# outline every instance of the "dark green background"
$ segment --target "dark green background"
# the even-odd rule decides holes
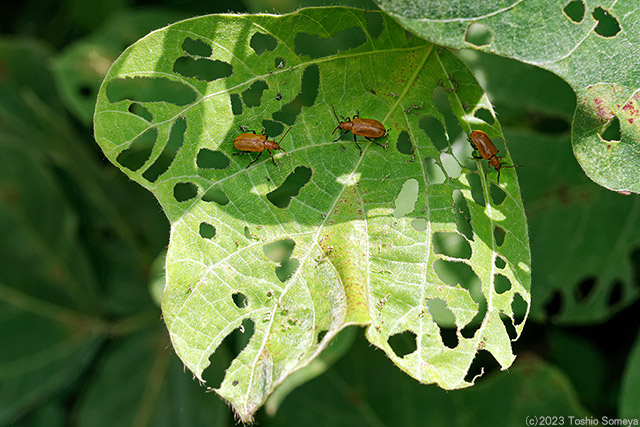
[[[219,12],[284,12],[319,2],[248,1],[239,9],[240,2],[168,1],[160,3],[126,1],[34,0],[6,5],[0,19],[3,35],[0,41],[0,325],[0,425],[44,426],[159,425],[233,425],[235,416],[219,398],[194,381],[174,355],[158,307],[164,249],[168,242],[168,223],[155,200],[104,159],[92,138],[91,119],[94,98],[101,76],[95,58],[112,58],[147,32],[186,17]],[[640,243],[637,198],[605,191],[585,177],[573,156],[569,139],[575,96],[563,81],[549,73],[512,61],[473,52],[460,52],[494,102],[514,162],[523,166],[517,170],[528,217],[532,251],[532,313],[521,338],[513,344],[518,358],[508,372],[499,372],[497,363],[481,352],[472,373],[486,372],[473,389],[445,392],[433,386],[422,386],[398,370],[382,353],[367,345],[361,330],[347,331],[329,359],[339,358],[326,372],[289,393],[274,416],[263,409],[256,414],[259,425],[474,425],[523,425],[529,415],[618,416],[623,377],[639,328]],[[242,337],[232,338],[213,357],[207,382],[217,383]],[[374,8],[374,4],[360,0],[358,7]]]

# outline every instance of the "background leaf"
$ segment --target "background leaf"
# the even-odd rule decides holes
[[[589,414],[578,402],[575,390],[561,371],[535,357],[525,355],[519,358],[507,372],[493,372],[484,377],[478,385],[468,389],[448,392],[432,386],[422,386],[394,369],[380,352],[374,351],[368,346],[366,341],[360,337],[347,355],[336,363],[323,377],[311,381],[303,386],[286,400],[274,418],[259,418],[260,423],[269,426],[287,426],[298,423],[313,426],[329,425],[350,426],[423,425],[427,419],[430,426],[477,426],[516,425],[523,423],[527,417],[549,415],[583,417]],[[500,403],[499,410],[494,403],[497,399]]]
[[[513,360],[509,339],[520,335],[524,322],[513,314],[518,304],[526,317],[529,298],[529,249],[524,213],[513,169],[503,169],[500,188],[473,169],[482,163],[469,160],[471,148],[465,139],[472,129],[485,129],[505,153],[499,128],[488,103],[468,70],[452,54],[410,37],[380,13],[341,8],[321,8],[283,16],[209,16],[180,22],[146,36],[124,52],[111,68],[101,88],[95,118],[96,138],[107,157],[135,180],[155,194],[172,224],[163,312],[176,352],[201,381],[211,353],[235,329],[244,343],[216,391],[231,403],[245,421],[287,375],[307,365],[337,332],[349,324],[369,325],[367,339],[384,350],[399,367],[421,381],[452,389],[470,385],[474,377],[464,378],[477,350],[486,349],[506,369]],[[385,148],[366,143],[362,157],[349,139],[334,144],[330,131],[335,125],[331,110],[333,103],[341,113],[361,109],[364,117],[376,118],[392,129]],[[233,157],[232,143],[239,125],[265,130],[273,138],[293,124],[282,143],[290,155],[277,155],[277,168],[267,159],[245,168],[249,160]],[[457,327],[452,336],[443,338],[439,324]],[[486,111],[488,123],[473,114]]]
[[[531,241],[533,263],[536,267],[532,273],[533,283],[531,317],[538,322],[550,321],[556,324],[585,324],[602,322],[639,299],[639,275],[636,263],[640,238],[636,231],[638,227],[638,199],[602,189],[586,178],[574,161],[570,144],[570,122],[575,106],[575,96],[566,82],[548,71],[512,60],[474,51],[463,51],[459,55],[470,66],[490,95],[508,139],[514,162],[523,166],[518,172],[521,182]],[[611,222],[612,212],[618,220]]]
[[[463,1],[449,2],[445,8],[440,2],[412,2],[401,0],[378,0],[379,6],[393,16],[408,30],[435,43],[457,48],[474,48],[523,61],[550,70],[565,79],[575,91],[578,101],[572,129],[572,142],[575,156],[588,176],[598,184],[615,191],[640,192],[640,185],[637,179],[640,163],[638,144],[639,137],[638,106],[640,80],[634,60],[640,40],[639,21],[634,2],[626,0],[614,2],[610,7],[593,0],[573,0],[551,4],[543,0],[483,2],[470,5]]]
[[[122,341],[114,344],[105,355],[99,366],[94,380],[80,403],[78,410],[78,425],[96,426],[129,425],[138,425],[161,426],[165,425],[216,426],[231,425],[225,404],[214,395],[205,393],[203,388],[192,379],[192,375],[185,373],[180,361],[166,348],[170,345],[163,328],[156,327],[133,335]],[[113,383],[120,385],[126,384],[127,393],[113,393]]]

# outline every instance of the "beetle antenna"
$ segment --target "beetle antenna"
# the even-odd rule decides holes
[[[332,108],[334,115],[338,123],[340,123],[340,120],[339,120],[334,108],[333,104],[330,104]],[[335,130],[334,131],[335,133]]]
[[[278,143],[278,145],[279,147],[281,143],[284,138],[290,130],[292,127],[291,125],[283,135]],[[288,154],[281,146],[280,148],[287,156]]]

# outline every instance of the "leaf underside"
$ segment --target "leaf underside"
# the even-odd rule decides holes
[[[470,72],[451,53],[411,36],[382,13],[339,7],[303,9],[290,15],[213,15],[182,21],[150,34],[127,49],[113,65],[100,90],[94,122],[96,139],[110,160],[157,197],[172,225],[167,258],[163,313],[177,355],[201,381],[215,349],[235,331],[241,347],[215,392],[230,402],[243,420],[249,420],[270,393],[292,373],[311,362],[337,333],[349,324],[367,325],[367,340],[384,350],[396,365],[419,381],[453,389],[473,384],[465,375],[478,350],[485,349],[506,369],[514,358],[509,342],[521,333],[530,303],[530,256],[526,222],[514,168],[502,168],[498,187],[495,170],[485,176],[486,162],[473,160],[466,136],[472,129],[484,129],[505,154],[499,123],[477,119],[476,111],[492,112],[489,102]],[[332,105],[339,114],[379,120],[390,133],[376,145],[358,136],[362,156],[349,133],[339,140]],[[266,134],[289,154],[273,151],[275,166],[267,153],[248,167],[257,154],[235,155],[234,142],[241,126]],[[512,164],[507,152],[503,163]]]
[[[444,8],[440,2],[427,1],[418,3],[404,0],[376,0],[380,7],[394,16],[403,27],[425,39],[453,48],[473,48],[512,58],[550,70],[567,81],[575,91],[578,103],[572,126],[572,141],[575,156],[588,176],[598,184],[614,191],[640,192],[640,182],[637,178],[640,172],[640,127],[638,101],[640,97],[640,77],[636,63],[640,41],[640,16],[634,1],[627,0],[615,1],[608,4],[593,0],[568,0],[550,5],[547,0],[512,0],[484,2],[471,5],[461,0],[450,1]],[[607,131],[613,126],[612,135]]]

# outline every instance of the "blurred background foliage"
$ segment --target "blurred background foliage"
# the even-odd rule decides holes
[[[27,0],[4,6],[0,19],[0,330],[0,426],[233,425],[236,420],[226,404],[191,378],[173,352],[159,312],[164,251],[168,242],[168,223],[153,197],[128,179],[103,158],[92,136],[91,122],[96,91],[111,63],[124,48],[152,30],[190,16],[224,12],[279,13],[328,2],[308,0],[183,1],[83,0]],[[518,172],[530,230],[533,272],[531,317],[522,336],[514,345],[518,358],[508,372],[500,372],[497,363],[481,351],[470,376],[485,372],[475,388],[447,393],[433,386],[421,386],[392,365],[380,352],[367,345],[361,329],[347,329],[310,368],[287,381],[256,416],[260,425],[480,425],[522,425],[528,415],[640,417],[640,340],[638,319],[640,280],[640,206],[637,196],[611,193],[587,179],[573,157],[570,142],[570,122],[577,101],[568,84],[550,73],[518,62],[471,51],[457,53],[469,65],[495,105],[512,157],[522,167]],[[243,345],[241,336],[230,338],[212,357],[212,368],[207,370],[207,385],[218,385],[235,349]],[[346,3],[371,10],[377,6],[367,0]]]

